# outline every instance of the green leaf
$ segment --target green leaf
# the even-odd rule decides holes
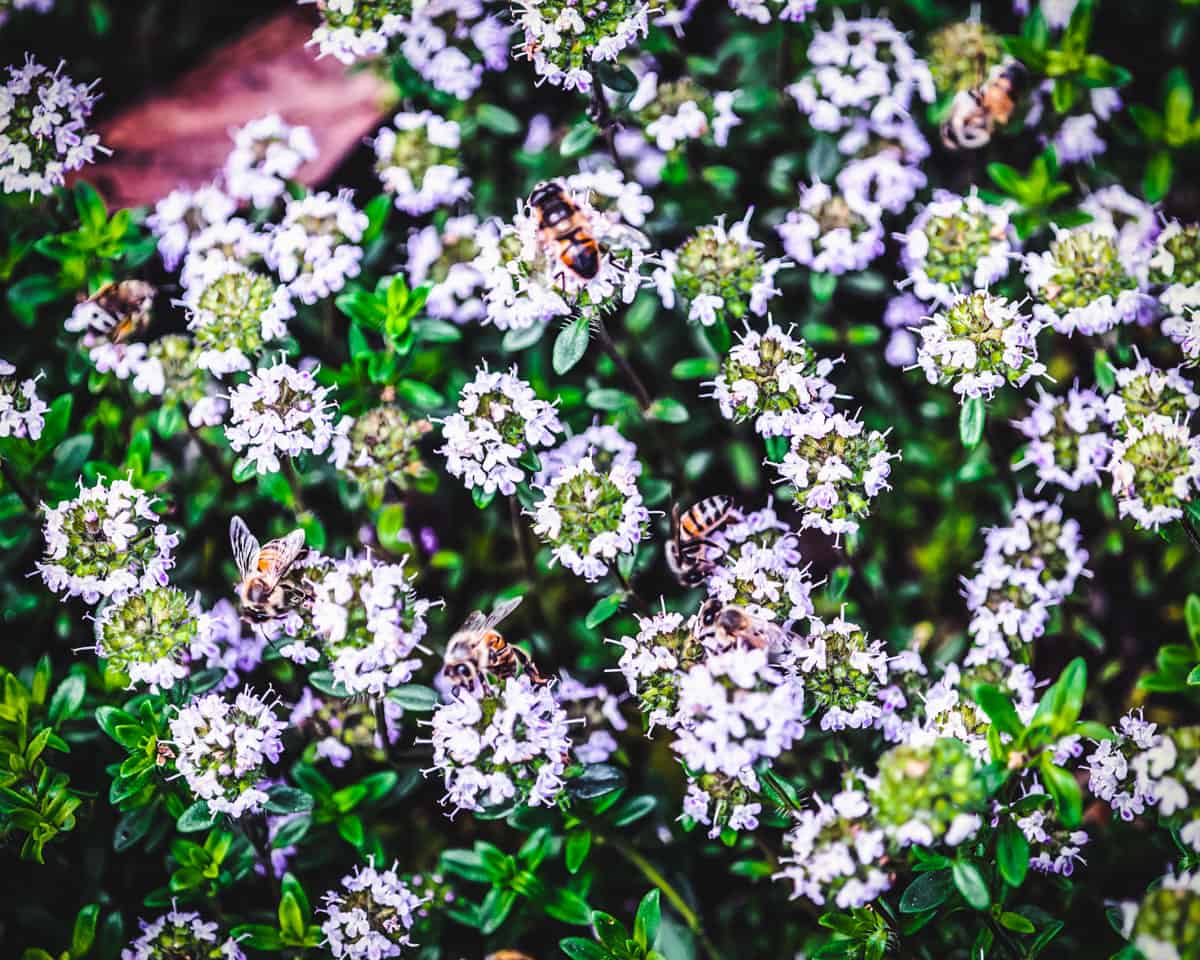
[[[268,812],[282,815],[307,812],[313,808],[313,799],[306,791],[292,787],[282,786],[275,786],[267,789],[268,799],[263,808]]]
[[[100,233],[107,223],[108,219],[106,206],[97,191],[86,181],[80,180],[75,184],[73,197],[81,227],[86,231],[92,233]]]
[[[1035,932],[1036,928],[1032,922],[1022,915],[1009,911],[1005,911],[1000,914],[999,919],[1000,924],[1009,930],[1021,934],[1031,934]]]
[[[979,684],[973,688],[972,697],[978,705],[986,714],[999,731],[1015,738],[1024,731],[1024,726],[1021,722],[1010,697],[992,684]]]
[[[185,809],[176,822],[176,829],[182,833],[200,832],[210,829],[217,821],[220,815],[210,810],[206,801],[198,800]]]
[[[426,384],[412,379],[401,379],[396,385],[396,390],[398,397],[411,407],[422,411],[429,411],[439,409],[443,404],[443,397],[438,391]]]
[[[1077,827],[1081,821],[1082,809],[1082,795],[1078,782],[1070,772],[1054,764],[1049,754],[1043,754],[1039,766],[1043,782],[1055,803],[1058,815],[1064,826],[1071,828]]]
[[[570,960],[613,960],[614,955],[592,940],[574,937],[559,940],[559,947]]]
[[[284,937],[293,943],[299,943],[303,941],[306,926],[303,912],[295,895],[291,891],[283,892],[278,908],[278,916],[279,928]]]
[[[501,349],[507,353],[516,353],[536,344],[541,340],[548,326],[544,324],[535,324],[529,327],[507,330],[501,342]]]
[[[258,472],[255,462],[247,458],[239,458],[234,464],[232,474],[233,480],[237,483],[245,483],[257,476]]]
[[[586,859],[592,843],[592,833],[590,829],[581,826],[573,829],[567,835],[564,846],[564,862],[569,873],[576,875]]]
[[[575,892],[562,888],[551,888],[542,908],[546,914],[567,924],[586,925],[591,923],[592,911],[585,899]]]
[[[919,875],[906,889],[900,899],[899,907],[900,913],[911,914],[923,913],[937,908],[948,898],[953,887],[953,883],[950,870],[943,869]]]
[[[350,691],[338,682],[334,680],[332,672],[327,670],[319,670],[310,674],[308,679],[309,685],[321,693],[340,698],[350,697]]]
[[[686,407],[678,401],[669,397],[661,397],[653,401],[646,411],[647,417],[664,422],[676,424],[687,422],[690,416]]]
[[[495,498],[497,494],[497,490],[487,491],[481,487],[472,487],[472,494],[473,501],[476,507],[481,510],[486,509]]]
[[[583,358],[589,342],[590,332],[586,317],[581,316],[562,329],[557,336],[553,347],[552,364],[555,373],[561,376],[566,374]]]
[[[657,888],[647,893],[640,902],[636,914],[634,930],[634,939],[645,951],[653,948],[657,939],[661,918],[660,893]]]
[[[405,545],[401,535],[405,532],[406,512],[404,504],[400,503],[390,503],[381,508],[376,521],[376,529],[380,543],[384,548],[392,552],[400,552]]]
[[[514,136],[522,130],[522,124],[519,118],[504,108],[488,103],[482,103],[476,111],[476,119],[480,126],[500,136]]]
[[[1158,150],[1149,157],[1143,179],[1143,189],[1147,202],[1155,203],[1161,200],[1166,196],[1170,189],[1173,177],[1173,161],[1170,153],[1165,150]]]
[[[838,277],[834,274],[819,272],[813,272],[809,274],[810,289],[816,302],[825,303],[832,299],[838,283]]]
[[[605,597],[596,602],[585,617],[585,624],[588,629],[593,629],[605,622],[618,612],[626,594],[622,590]]]
[[[702,358],[692,358],[679,361],[672,367],[671,374],[674,379],[683,380],[705,379],[715,376],[719,370],[719,361],[714,358],[700,357]]]
[[[394,688],[388,692],[388,699],[400,705],[407,711],[422,713],[432,712],[440,700],[440,696],[435,689],[421,684],[406,684]]]
[[[653,811],[658,803],[653,796],[643,795],[626,800],[613,814],[613,826],[622,827],[641,819]]]
[[[983,436],[986,419],[986,410],[983,399],[979,397],[966,398],[961,408],[959,422],[960,438],[964,447],[971,449],[978,445]]]
[[[638,80],[635,74],[626,66],[611,62],[602,60],[593,62],[592,69],[597,79],[606,87],[618,93],[631,94],[637,90]]]
[[[978,910],[985,910],[991,905],[991,898],[985,881],[978,867],[968,861],[956,861],[951,868],[955,886],[969,905]]]
[[[560,145],[560,154],[564,157],[570,158],[582,155],[590,148],[598,132],[596,127],[589,120],[581,120],[565,135]]]
[[[90,951],[95,940],[96,931],[100,908],[99,904],[93,903],[85,906],[78,913],[73,927],[70,951],[74,960],[82,960]]]
[[[626,779],[620,768],[607,764],[588,764],[581,775],[567,781],[567,791],[572,797],[582,800],[598,798],[623,787]]]
[[[1014,888],[1020,887],[1027,873],[1029,862],[1029,843],[1023,832],[1011,817],[1006,817],[1000,827],[997,846],[997,861],[1001,876],[1008,885]]]
[[[155,807],[148,804],[123,814],[114,829],[113,842],[113,850],[119,853],[133,848],[146,835],[153,823],[154,819]]]
[[[86,682],[82,676],[76,674],[67,677],[57,688],[49,703],[48,716],[51,724],[56,727],[63,721],[73,716],[82,704],[86,693]]]

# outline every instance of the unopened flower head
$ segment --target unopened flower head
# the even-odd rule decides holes
[[[650,6],[645,0],[585,0],[581,3],[564,0],[519,0],[515,3],[514,18],[524,33],[523,51],[541,78],[569,90],[590,91],[592,86],[591,70],[596,62],[616,61],[620,52],[648,33]]]
[[[373,142],[376,158],[376,170],[386,191],[393,194],[396,207],[411,216],[423,215],[441,206],[450,206],[467,197],[471,186],[470,178],[462,175],[459,161],[460,125],[426,110],[418,113],[402,112],[394,116],[394,127],[383,127]]]
[[[252,121],[231,133],[235,145],[225,162],[224,179],[228,192],[238,199],[249,200],[254,207],[264,209],[271,207],[284,193],[288,181],[294,178],[303,164],[316,158],[318,152],[311,130],[305,126],[294,126],[285,122],[279,114],[272,113]]]
[[[681,819],[686,829],[697,823],[708,827],[708,835],[710,839],[757,829],[763,805],[758,778],[752,769],[747,768],[734,777],[719,773],[702,773],[696,776],[689,776]]]
[[[927,746],[942,738],[948,738],[965,745],[969,753],[982,764],[989,759],[988,734],[992,727],[991,720],[973,699],[972,693],[976,685],[987,684],[996,687],[1011,698],[1019,718],[1030,719],[1036,707],[1035,690],[1036,681],[1030,669],[1007,658],[1001,657],[983,660],[970,657],[971,665],[963,667],[956,663],[948,664],[940,678],[921,692],[917,714],[908,725],[902,724],[893,739],[902,741],[914,746]]]
[[[1186,425],[1160,415],[1142,417],[1140,424],[1130,426],[1122,437],[1113,442],[1108,467],[1112,475],[1112,491],[1117,500],[1120,516],[1132,516],[1139,527],[1154,530],[1183,516],[1184,507],[1193,497],[1200,484],[1200,437],[1192,434]]]
[[[145,685],[152,694],[170,688],[188,675],[190,662],[203,662],[217,651],[210,618],[200,610],[199,602],[176,588],[155,586],[145,591],[130,595],[103,608],[95,622],[97,655],[108,662],[109,666],[128,676],[132,686]]]
[[[430,225],[412,233],[407,244],[409,282],[414,286],[430,284],[424,310],[431,316],[457,323],[482,320],[485,314],[484,293],[484,275],[474,263],[481,249],[479,235],[488,236],[494,240],[497,229],[495,222],[480,223],[475,215],[448,218],[442,229]]]
[[[190,337],[182,334],[167,334],[150,343],[144,358],[139,364],[132,381],[134,391],[162,398],[163,405],[180,404],[187,408],[188,421],[193,427],[214,426],[222,422],[228,407],[227,399],[217,394],[215,381],[200,368],[196,360],[196,346]]]
[[[97,98],[93,84],[76,83],[62,72],[63,64],[51,70],[27,55],[23,66],[11,65],[7,68],[8,78],[0,86],[0,192],[48,195],[65,182],[65,175],[93,162],[95,152],[110,153],[100,144],[98,134],[88,132],[86,126]]]
[[[1013,505],[1008,526],[988,529],[984,554],[973,577],[964,581],[964,590],[971,619],[968,629],[975,645],[965,661],[969,664],[1004,657],[1042,635],[1051,608],[1071,595],[1079,576],[1091,576],[1086,566],[1090,555],[1083,547],[1079,524],[1074,518],[1066,518],[1058,504],[1021,498]]]
[[[1032,410],[1025,418],[1013,422],[1014,427],[1028,439],[1029,443],[1016,467],[1034,466],[1038,477],[1037,492],[1048,483],[1076,492],[1084,486],[1100,483],[1100,473],[1107,460],[1109,439],[1105,428],[1105,400],[1093,390],[1073,386],[1064,397],[1046,393],[1039,384],[1039,398],[1029,401]]]
[[[246,960],[235,938],[224,935],[216,922],[204,920],[199,913],[192,911],[181,911],[173,906],[170,911],[150,921],[139,920],[140,934],[121,951],[121,960],[175,960],[180,957],[192,960]]]
[[[1195,224],[1183,225],[1173,219],[1156,238],[1149,264],[1149,279],[1152,284],[1164,286],[1168,292],[1182,288],[1194,288],[1200,285],[1200,225]]]
[[[526,480],[526,471],[518,462],[525,452],[554,445],[556,436],[564,430],[552,404],[538,398],[530,385],[517,376],[515,367],[508,373],[490,371],[484,367],[477,370],[474,380],[464,386],[459,398],[458,411],[442,423],[445,445],[438,451],[446,457],[446,469],[453,476],[460,478],[468,488],[509,496],[515,492],[517,484]]]
[[[1122,260],[1111,228],[1093,225],[1072,231],[1058,230],[1049,250],[1042,253],[1027,253],[1023,260],[1026,283],[1034,298],[1034,316],[1060,333],[1069,335],[1076,331],[1088,335],[1104,333],[1123,323],[1134,321],[1146,298],[1139,292],[1139,281]]]
[[[889,672],[886,647],[881,640],[869,640],[863,629],[839,616],[827,622],[815,617],[810,619],[805,633],[788,652],[788,661],[803,683],[807,699],[817,707],[823,730],[861,729],[873,726],[884,716],[878,693],[888,680]]]
[[[436,707],[431,722],[435,769],[443,774],[447,792],[441,802],[457,810],[479,811],[513,802],[536,806],[553,806],[564,786],[563,775],[571,744],[566,713],[558,703],[548,685],[534,686],[526,675],[507,679],[502,687],[488,691],[480,698],[462,695]]]
[[[800,550],[799,538],[789,525],[780,520],[772,505],[734,519],[715,534],[714,541],[721,551],[719,561],[707,582],[708,595],[723,604],[740,606],[753,616],[776,624],[785,631],[813,613],[812,592],[815,586]]]
[[[335,465],[353,478],[365,492],[369,502],[377,505],[382,503],[384,495],[390,484],[403,491],[427,487],[434,475],[423,460],[419,443],[433,429],[430,420],[411,418],[398,406],[384,405],[372,409],[354,419],[343,443],[335,441]]]
[[[37,394],[37,378],[17,379],[15,366],[7,361],[0,358],[0,438],[11,437],[36,441],[41,435],[48,406]]]
[[[147,217],[146,224],[158,241],[158,249],[167,270],[174,271],[188,250],[191,239],[212,226],[224,223],[232,217],[237,208],[237,202],[214,183],[192,190],[181,188],[174,190],[156,203],[153,213]]]
[[[230,260],[216,260],[187,289],[183,301],[190,314],[189,325],[197,346],[196,365],[218,377],[250,369],[268,346],[285,338],[288,333],[286,321],[296,314],[286,288]]]
[[[630,692],[637,701],[648,730],[659,724],[672,728],[676,722],[680,679],[691,667],[704,659],[707,653],[693,635],[691,622],[680,613],[664,611],[647,617],[636,615],[639,629],[635,635],[627,635],[616,641],[623,649],[618,666],[624,676]]]
[[[591,457],[595,469],[606,472],[618,465],[628,474],[638,478],[642,472],[642,465],[639,459],[637,446],[629,440],[614,426],[595,424],[580,433],[573,435],[554,449],[540,455],[541,469],[534,478],[533,487],[544,488],[563,469],[576,464],[586,456]]]
[[[304,3],[315,3],[323,21],[314,31],[310,43],[318,46],[321,56],[331,55],[343,63],[352,64],[357,60],[375,57],[386,51],[390,40],[408,26],[407,18],[412,12],[415,0],[300,0]]]
[[[655,70],[647,70],[640,76],[639,85],[628,107],[648,139],[654,142],[658,149],[670,152],[687,141],[708,138],[718,147],[727,146],[730,130],[742,122],[732,108],[739,91],[724,91],[711,93],[691,78],[686,77],[661,83]]]
[[[950,384],[962,400],[969,398],[991,399],[995,391],[1007,383],[1020,388],[1032,377],[1046,375],[1045,365],[1038,360],[1037,335],[1043,324],[1022,313],[1020,305],[985,291],[975,291],[958,297],[948,306],[933,314],[929,321],[916,330],[922,340],[916,361],[930,383]]]
[[[174,565],[173,550],[180,539],[158,520],[153,499],[127,480],[98,478],[92,487],[84,487],[81,478],[79,495],[54,507],[44,507],[46,555],[36,567],[49,590],[68,596],[81,596],[86,604],[97,604],[102,597],[118,601],[136,591],[167,583],[167,571]]]
[[[820,358],[804,339],[797,339],[771,321],[763,333],[747,329],[729,351],[713,384],[713,395],[723,416],[736,422],[753,420],[756,431],[765,436],[786,436],[795,416],[814,409],[830,413],[836,389],[828,378],[839,359]]]
[[[757,649],[710,655],[703,663],[692,666],[680,680],[673,748],[692,772],[721,773],[732,778],[764,759],[775,759],[805,734],[803,684],[768,663],[768,651]]]
[[[1179,368],[1164,370],[1157,368],[1146,358],[1139,356],[1137,365],[1115,370],[1116,390],[1105,398],[1105,416],[1117,437],[1123,436],[1130,426],[1136,426],[1147,416],[1155,415],[1186,424],[1200,404],[1200,397],[1195,392],[1189,380],[1182,375]]]
[[[618,462],[611,463],[607,469],[598,467],[591,456],[587,455],[556,473],[541,491],[541,498],[532,511],[535,533],[552,548],[553,559],[589,582],[598,581],[621,556],[633,554],[648,528],[649,515],[637,486],[637,475]]]
[[[861,420],[838,413],[830,415],[815,411],[803,418],[798,418],[790,435],[790,447],[782,462],[774,465],[781,481],[795,486],[795,501],[802,514],[802,528],[814,527],[836,537],[857,531],[859,519],[869,515],[871,499],[889,487],[890,461],[901,456],[888,450],[885,433],[866,429]]]
[[[884,832],[875,820],[873,808],[863,786],[853,779],[827,802],[818,794],[813,795],[814,808],[798,813],[794,826],[784,839],[788,849],[776,877],[792,884],[792,898],[804,896],[819,907],[831,902],[840,910],[866,906],[890,888],[893,879],[883,865],[887,852]]]
[[[365,693],[377,698],[384,696],[388,690],[410,681],[421,662],[415,653],[428,628],[426,614],[434,602],[417,596],[402,563],[382,563],[366,554],[336,561],[315,587],[312,605],[312,621],[336,681],[352,693]]]
[[[934,99],[935,88],[928,66],[916,55],[902,33],[889,20],[881,18],[844,19],[839,13],[830,29],[816,29],[806,52],[811,67],[801,80],[786,89],[814,129],[834,133],[845,130],[861,120],[870,126],[880,125],[896,113],[907,113],[914,109],[913,98],[928,103]]]
[[[176,767],[197,799],[206,801],[210,810],[236,818],[260,810],[269,797],[262,788],[267,765],[277,763],[283,751],[282,734],[287,725],[274,714],[274,702],[246,687],[231,701],[217,693],[209,693],[182,707],[169,724],[176,753]]]
[[[234,387],[229,397],[230,416],[224,432],[233,450],[255,464],[259,474],[277,472],[281,469],[280,456],[294,458],[303,454],[323,455],[349,428],[349,418],[343,418],[334,424],[336,404],[330,396],[330,389],[318,386],[311,370],[299,370],[284,362],[271,367],[263,367],[251,374],[247,382]]]
[[[367,866],[360,866],[343,878],[340,886],[324,894],[322,910],[327,916],[321,926],[326,945],[336,960],[383,960],[401,956],[406,948],[415,946],[409,936],[422,901],[396,873],[395,867],[384,870],[376,869],[372,860]]]
[[[984,824],[980,816],[986,797],[982,783],[977,777],[977,764],[961,741],[943,737],[928,745],[918,746],[900,745],[886,752],[879,760],[878,778],[869,795],[879,822],[890,842],[900,847],[913,845],[931,846],[940,841],[952,847],[970,838]]]
[[[377,702],[365,697],[336,697],[325,699],[305,687],[288,720],[288,726],[299,731],[310,742],[304,751],[304,757],[308,762],[327,761],[335,768],[343,768],[356,756],[372,763],[385,763],[387,758],[384,748],[384,733],[378,729],[376,706],[381,703],[387,726],[386,736],[389,744],[399,740],[404,709],[389,697]]]
[[[1007,274],[1016,243],[1006,208],[983,202],[975,193],[961,196],[938,190],[933,199],[915,218],[902,239],[901,261],[912,282],[912,291],[919,300],[949,306],[959,294],[972,290],[985,290]]]
[[[753,212],[752,208],[743,219],[726,229],[724,214],[713,224],[701,227],[677,250],[662,253],[662,266],[654,270],[654,282],[664,306],[686,308],[689,320],[709,326],[721,320],[729,324],[751,314],[764,317],[772,299],[781,292],[774,284],[774,277],[779,270],[790,265],[785,258],[764,258],[762,251],[763,244],[749,237],[749,223]]]
[[[323,191],[288,201],[282,221],[270,234],[265,251],[266,261],[297,298],[307,304],[312,304],[342,289],[347,279],[358,276],[363,253],[359,244],[368,226],[368,217],[353,206],[350,191],[343,190],[335,196]]]
[[[1147,892],[1138,904],[1129,904],[1129,914],[1132,919],[1126,936],[1145,960],[1195,960],[1197,954],[1196,947],[1200,942],[1200,872],[1193,871],[1163,877],[1159,886]]]
[[[935,86],[939,94],[945,95],[975,88],[1004,58],[1004,49],[1000,37],[978,19],[969,19],[948,24],[932,34],[929,43],[928,65]]]
[[[834,275],[863,270],[884,251],[883,229],[878,208],[873,210],[868,202],[854,202],[819,181],[802,189],[799,208],[789,211],[784,222],[777,227],[786,253],[795,262],[816,272]]]

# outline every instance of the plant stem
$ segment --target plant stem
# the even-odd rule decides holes
[[[624,575],[620,568],[619,564],[614,564],[612,569],[621,587],[628,598],[634,601],[635,605],[647,612],[650,610],[649,605],[633,587],[630,580]]]
[[[1200,553],[1200,535],[1185,510],[1180,522],[1188,538],[1195,549]]]
[[[383,697],[376,697],[373,702],[374,715],[377,731],[387,765],[393,765],[392,748],[389,726]]]
[[[615,133],[619,125],[613,116],[600,82],[595,73],[591,71],[591,97],[587,112],[588,117],[600,130],[605,139],[612,160],[617,169],[621,172],[623,178],[628,179],[624,166],[615,146]]]
[[[721,960],[720,953],[704,931],[699,916],[686,902],[678,891],[648,859],[621,840],[608,836],[597,836],[599,841],[612,847],[633,866],[637,868],[648,881],[658,888],[679,914],[687,926],[700,942],[710,960]]]
[[[8,485],[17,495],[29,512],[37,514],[39,510],[39,503],[37,497],[26,488],[23,483],[19,481],[7,460],[0,459],[0,473]]]
[[[532,583],[536,582],[536,570],[532,548],[528,538],[528,534],[522,519],[520,506],[515,494],[508,497],[513,535],[519,548],[526,576]]]
[[[244,833],[256,852],[257,858],[262,865],[266,876],[272,887],[276,903],[281,898],[281,887],[279,879],[275,874],[270,855],[269,844],[269,830],[265,813],[260,811],[244,819]]]
[[[301,490],[301,480],[296,470],[293,460],[289,457],[283,460],[284,470],[295,504],[295,511],[297,515],[308,513]]]
[[[651,406],[652,398],[649,392],[629,362],[618,350],[601,317],[597,316],[593,325],[597,336],[604,350],[617,366],[636,394],[638,401],[643,413]]]

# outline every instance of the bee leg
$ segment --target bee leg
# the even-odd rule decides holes
[[[536,666],[529,654],[515,644],[510,647],[525,672],[529,675],[531,682],[536,686],[540,686],[548,683],[548,678],[542,675]]]

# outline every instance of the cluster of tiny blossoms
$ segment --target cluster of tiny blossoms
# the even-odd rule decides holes
[[[265,209],[271,207],[283,194],[289,180],[293,179],[303,164],[316,158],[318,151],[309,127],[289,125],[276,112],[257,119],[232,132],[234,146],[224,164],[224,180],[229,194],[237,199],[249,201],[256,208]]]
[[[1091,576],[1087,569],[1088,553],[1081,545],[1081,533],[1077,520],[1064,518],[1061,505],[1021,498],[1013,505],[1008,526],[988,529],[985,550],[973,577],[964,580],[964,590],[971,619],[968,629],[974,644],[965,661],[970,665],[1008,656],[1043,635],[1052,607],[1071,595],[1079,576]]]
[[[229,395],[230,414],[225,434],[233,450],[254,464],[259,474],[277,472],[281,469],[280,456],[293,458],[306,453],[323,454],[333,446],[336,451],[350,425],[348,418],[333,422],[335,404],[329,397],[330,389],[317,385],[311,370],[298,370],[284,362],[271,367],[260,368],[251,375],[246,383],[236,386]]]
[[[316,695],[310,687],[305,687],[288,719],[288,726],[298,731],[309,741],[303,752],[308,762],[327,761],[333,768],[343,768],[356,757],[375,763],[387,763],[385,747],[401,737],[404,709],[389,697],[377,702],[365,697],[332,697],[325,699]],[[380,706],[387,727],[386,731],[380,730],[378,723]]]
[[[662,266],[654,270],[653,280],[663,305],[672,309],[677,303],[687,309],[689,320],[710,327],[719,320],[727,322],[743,319],[749,312],[756,316],[765,316],[772,299],[781,292],[774,284],[774,277],[779,270],[790,264],[785,258],[764,258],[761,251],[764,244],[749,237],[750,210],[743,219],[726,229],[724,214],[713,224],[701,227],[676,251],[666,251],[661,254]]]
[[[324,894],[322,910],[327,916],[321,927],[327,947],[337,960],[383,960],[401,956],[404,948],[414,946],[409,935],[414,923],[414,915],[423,902],[397,874],[394,866],[386,870],[378,870],[372,862],[365,866],[358,866],[353,873],[343,877],[340,887]]]
[[[368,226],[368,217],[355,208],[349,191],[342,191],[335,196],[323,191],[288,201],[281,222],[270,231],[264,254],[266,262],[302,303],[311,304],[342,289],[347,280],[358,275],[363,252],[359,244]]]
[[[1122,932],[1145,960],[1195,960],[1196,945],[1200,943],[1200,872],[1193,871],[1167,875],[1148,891],[1139,903],[1125,902],[1121,904]]]
[[[722,91],[711,94],[689,77],[661,83],[656,70],[646,70],[640,77],[638,87],[628,106],[629,111],[635,115],[639,126],[658,149],[669,152],[688,141],[709,137],[717,147],[727,146],[730,130],[742,122],[732,108],[739,91]]]
[[[346,442],[334,445],[334,464],[355,480],[365,493],[370,504],[380,505],[390,484],[404,491],[421,486],[432,477],[432,472],[422,458],[419,443],[433,429],[431,421],[411,418],[396,405],[380,405],[355,418],[346,435]]]
[[[330,662],[334,679],[352,693],[365,693],[381,698],[392,687],[409,682],[421,661],[412,655],[427,631],[426,613],[434,602],[416,595],[403,563],[387,564],[365,555],[358,557],[347,556],[326,571],[316,586],[312,606],[312,622]]]
[[[680,676],[705,657],[706,652],[694,636],[691,624],[681,613],[664,611],[645,617],[637,615],[638,629],[636,635],[627,635],[616,641],[623,649],[617,665],[625,679],[630,693],[637,701],[648,728],[660,725],[674,727],[679,697]]]
[[[460,129],[457,122],[444,119],[426,110],[418,113],[402,112],[394,116],[394,127],[382,127],[372,144],[376,155],[376,171],[386,191],[393,194],[396,207],[412,217],[430,212],[440,206],[450,206],[468,196],[472,181],[462,174],[459,162]]]
[[[821,716],[820,727],[824,730],[860,729],[874,726],[882,720],[888,695],[889,662],[885,644],[880,640],[869,640],[860,627],[838,616],[827,623],[816,616],[809,620],[805,634],[797,640],[787,654],[788,663],[801,679],[810,704],[815,705]]]
[[[288,332],[286,321],[296,314],[286,287],[278,285],[265,275],[255,273],[233,260],[214,258],[200,268],[185,292],[183,302],[190,314],[189,329],[193,334],[197,351],[195,365],[220,377],[239,371],[250,370],[266,347],[285,338]]]
[[[985,291],[975,291],[959,297],[916,330],[922,339],[916,361],[930,383],[949,383],[962,400],[969,398],[991,399],[996,389],[1008,383],[1020,388],[1032,377],[1046,374],[1045,365],[1038,360],[1037,335],[1043,324],[1022,313],[1020,305]]]
[[[260,810],[269,797],[262,788],[267,764],[277,763],[283,751],[282,734],[287,725],[274,714],[274,704],[246,687],[231,702],[218,693],[207,694],[182,707],[169,724],[176,755],[176,767],[196,797],[207,802],[210,811],[237,818]]]
[[[246,960],[235,938],[222,936],[217,922],[205,921],[199,913],[192,911],[181,911],[173,906],[170,911],[150,921],[140,920],[140,934],[121,951],[121,960],[172,960],[177,957],[192,960]]]
[[[648,528],[649,515],[637,486],[637,474],[619,462],[613,462],[606,468],[598,466],[589,454],[572,464],[563,466],[540,491],[542,497],[533,509],[534,530],[552,549],[554,560],[589,582],[597,581],[621,556],[632,556]]]
[[[1018,469],[1028,465],[1035,466],[1038,478],[1037,492],[1048,483],[1072,491],[1101,482],[1100,473],[1107,460],[1109,438],[1105,428],[1105,401],[1094,390],[1072,387],[1064,398],[1044,392],[1039,385],[1038,399],[1029,401],[1032,411],[1024,418],[1014,422],[1014,426],[1030,441],[1021,458],[1015,465]]]
[[[481,366],[473,380],[462,387],[457,412],[444,420],[442,426],[445,443],[439,451],[446,459],[446,468],[450,475],[461,478],[467,487],[488,494],[498,492],[506,496],[515,494],[517,484],[526,480],[526,471],[518,462],[525,452],[552,446],[563,429],[552,404],[537,397],[530,385],[517,376],[515,366],[510,373],[494,372]]]
[[[817,181],[812,186],[802,187],[798,209],[790,210],[785,220],[777,228],[786,253],[795,262],[816,272],[836,275],[863,270],[884,251],[884,233],[879,210],[859,198],[858,194],[835,193],[829,185]]]
[[[430,284],[424,308],[430,316],[458,323],[482,320],[485,315],[483,296],[484,276],[474,262],[481,249],[480,236],[495,242],[498,232],[497,225],[491,221],[481,224],[475,215],[466,215],[459,217],[449,217],[441,228],[431,225],[411,233],[407,245],[407,273],[412,286]]]
[[[198,661],[203,663],[217,652],[210,619],[201,612],[198,600],[175,588],[156,585],[144,592],[132,594],[103,608],[95,621],[96,653],[112,667],[128,676],[132,685],[144,684],[152,694],[170,688],[189,674],[189,662]]]
[[[1117,497],[1120,516],[1132,516],[1139,527],[1154,530],[1183,516],[1184,508],[1200,485],[1200,436],[1192,434],[1186,424],[1160,414],[1144,416],[1113,443],[1108,464],[1112,477],[1112,493]]]
[[[92,606],[107,597],[117,602],[135,591],[167,585],[167,572],[174,564],[172,552],[179,538],[160,522],[153,508],[155,500],[125,480],[98,479],[92,487],[84,487],[81,479],[79,495],[52,508],[43,506],[46,554],[36,567],[49,590],[68,596],[79,596]]]
[[[95,152],[110,153],[100,143],[98,134],[87,132],[86,126],[97,98],[92,85],[75,83],[62,72],[62,63],[53,71],[28,56],[22,66],[8,66],[8,78],[0,86],[0,192],[48,195],[63,183],[67,174],[93,162]]]
[[[639,37],[648,34],[651,6],[643,0],[521,0],[515,6],[515,18],[524,35],[523,51],[540,77],[567,90],[591,91],[593,83],[591,71],[593,63],[616,60],[622,51]]]
[[[633,228],[629,213],[641,217],[645,210],[623,203],[625,182],[614,175],[620,188],[615,195],[599,191],[596,177],[578,174],[558,183],[578,210],[578,215],[587,225],[598,246],[599,260],[595,275],[589,278],[575,271],[556,244],[544,237],[539,227],[538,214],[527,201],[518,201],[513,219],[478,235],[479,251],[472,265],[482,277],[484,321],[502,330],[521,330],[541,326],[556,318],[581,314],[599,316],[616,308],[618,304],[631,302],[645,280],[641,273],[646,260],[646,238]]]
[[[563,777],[571,746],[567,716],[547,685],[534,686],[526,675],[508,678],[500,689],[484,691],[481,697],[462,695],[436,707],[432,719],[433,768],[443,773],[446,791],[442,802],[458,810],[479,811],[519,801],[535,807],[553,805],[563,787]]]
[[[16,367],[0,357],[0,438],[10,437],[35,441],[40,438],[44,424],[44,415],[49,406],[37,395],[37,377],[19,380],[15,377]]]

